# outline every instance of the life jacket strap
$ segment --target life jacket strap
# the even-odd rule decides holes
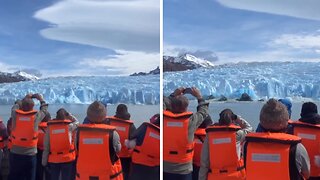
[[[169,154],[176,155],[178,154],[178,151],[169,151]],[[188,149],[187,148],[186,153],[191,153],[195,150],[193,148],[192,149]]]
[[[50,156],[52,154],[60,155],[61,154],[66,154],[71,153],[75,151],[75,149],[70,149],[69,151],[59,152],[49,152]]]
[[[28,139],[26,138],[20,138],[21,141],[28,141]],[[35,140],[38,139],[38,136],[34,136],[31,140]],[[15,139],[16,139],[16,137],[12,135],[12,138]]]
[[[115,178],[123,173],[122,170],[116,173],[117,174],[110,175],[110,179],[111,179]]]
[[[110,179],[114,179],[115,178],[123,173],[122,169],[121,171],[117,172],[116,174],[110,175]],[[99,180],[99,176],[89,176],[89,180]],[[79,179],[80,178],[80,174],[78,173],[76,173],[76,175]]]
[[[136,149],[132,150],[137,153],[140,153],[140,150]]]
[[[236,171],[240,171],[244,169],[245,167],[243,166],[241,166],[236,168],[232,167],[221,169],[209,169],[209,173],[218,174],[228,173],[231,172]]]

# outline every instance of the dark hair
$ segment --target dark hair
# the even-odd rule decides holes
[[[187,98],[183,95],[179,95],[177,96],[173,98],[172,98],[171,102],[172,110],[173,113],[181,113],[186,111],[189,104],[189,102]]]
[[[225,125],[227,126],[231,124],[232,122],[233,119],[234,121],[234,115],[231,109],[225,109],[221,111],[219,115],[219,125]]]
[[[45,113],[45,116],[42,120],[42,122],[49,122],[47,121],[51,120],[51,116],[49,112],[47,110]]]
[[[69,114],[64,108],[60,108],[57,112],[56,115],[56,119],[59,120],[64,120],[68,118]]]
[[[33,110],[34,105],[34,101],[30,98],[29,97],[25,97],[22,101],[21,108],[23,111],[29,111]]]
[[[207,128],[207,126],[211,125],[213,123],[212,119],[210,115],[208,115],[204,120],[202,123],[199,127],[200,128],[205,129],[203,128]]]
[[[316,114],[318,113],[317,109],[317,105],[315,103],[311,102],[305,102],[302,106],[300,116],[303,117],[309,114]]]
[[[160,114],[157,114],[153,115],[150,119],[150,123],[154,124],[155,125],[160,127]]]
[[[128,114],[128,109],[126,105],[124,104],[119,104],[116,109],[116,112],[115,117],[126,120],[129,120],[131,116],[129,112]]]

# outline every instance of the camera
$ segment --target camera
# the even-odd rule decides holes
[[[192,89],[191,88],[187,88],[185,89],[184,89],[183,93],[186,94],[192,94]]]
[[[235,114],[232,115],[232,120],[235,120],[239,117]]]

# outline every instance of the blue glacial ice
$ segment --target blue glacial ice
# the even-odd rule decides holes
[[[105,103],[112,104],[120,103],[141,104],[159,104],[160,100],[160,86],[159,75],[148,75],[150,76],[122,77],[109,77],[103,76],[81,77],[61,77],[42,79],[35,81],[27,81],[15,83],[8,83],[0,84],[0,104],[12,104],[15,100],[23,97],[28,93],[41,93],[49,104],[89,104],[95,100],[99,100]]]
[[[180,72],[168,72],[164,73],[164,94],[168,95],[176,88],[181,86],[185,87],[189,87],[193,86],[198,87],[204,96],[210,96],[219,97],[222,95],[232,99],[240,97],[242,93],[247,93],[254,99],[283,98],[287,97],[296,98],[310,98],[316,100],[320,100],[320,62],[256,62],[252,63],[243,63],[219,65],[211,69],[199,69]]]

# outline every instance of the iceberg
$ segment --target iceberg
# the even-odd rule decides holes
[[[126,103],[133,104],[143,104],[152,105],[160,103],[160,84],[159,75],[150,75],[146,76],[133,76],[117,77],[101,76],[79,77],[61,77],[49,78],[32,81],[25,81],[13,83],[6,83],[0,84],[0,104],[12,104],[15,100],[23,98],[28,93],[41,93],[48,104],[89,104],[94,101],[97,100],[107,104]]]

